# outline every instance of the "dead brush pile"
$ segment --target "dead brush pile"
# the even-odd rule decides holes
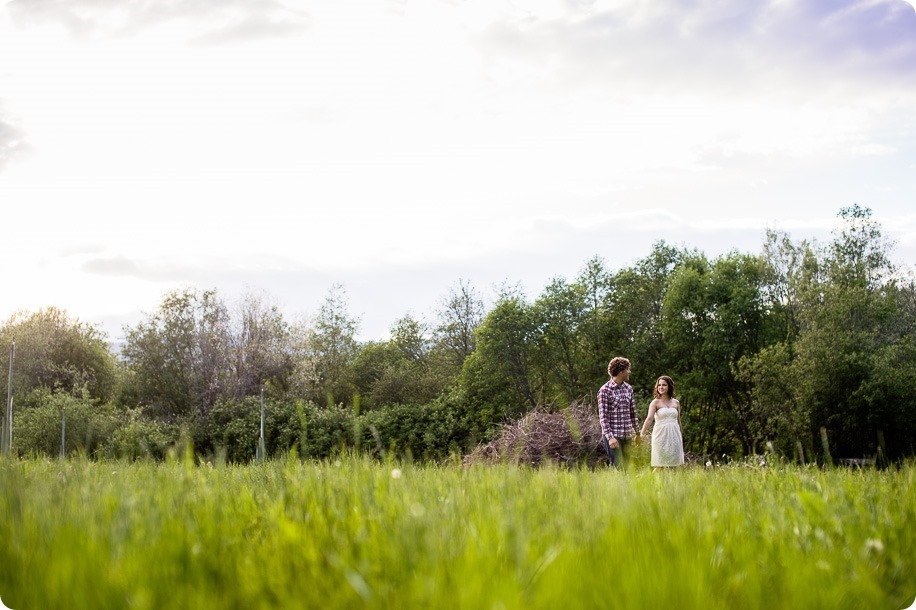
[[[500,435],[488,444],[478,446],[474,451],[463,458],[462,465],[491,464],[502,462],[538,466],[547,460],[566,465],[587,464],[592,467],[602,460],[607,461],[601,443],[602,436],[596,409],[586,403],[576,402],[565,409],[558,411],[548,411],[540,408],[530,412],[520,419],[503,425]]]

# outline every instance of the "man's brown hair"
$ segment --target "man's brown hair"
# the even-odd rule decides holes
[[[624,370],[630,368],[631,364],[629,360],[625,358],[621,357],[614,357],[610,362],[608,366],[608,372],[611,377],[614,377]]]

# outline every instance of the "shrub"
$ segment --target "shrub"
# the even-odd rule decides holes
[[[84,390],[78,397],[63,391],[52,391],[41,388],[32,391],[25,401],[29,406],[14,412],[13,446],[20,455],[35,455],[58,456],[61,450],[62,421],[65,417],[65,450],[66,454],[79,453],[94,455],[99,451],[105,441],[119,426],[118,411],[110,404],[97,405]]]
[[[141,408],[126,410],[120,415],[118,425],[111,434],[102,444],[100,454],[104,457],[111,459],[127,459],[134,460],[144,458],[164,459],[168,449],[178,441],[179,431],[178,427],[169,427],[156,421],[144,418]]]

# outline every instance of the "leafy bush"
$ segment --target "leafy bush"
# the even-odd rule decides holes
[[[145,418],[140,408],[125,411],[120,415],[118,425],[104,442],[101,447],[100,454],[104,457],[112,459],[127,459],[134,460],[144,458],[164,459],[169,448],[177,442],[180,430],[176,427],[169,427],[156,421]]]
[[[20,455],[37,455],[58,456],[61,451],[62,424],[65,420],[65,453],[70,454],[75,453],[96,454],[119,426],[118,411],[110,404],[97,405],[84,390],[79,397],[63,391],[50,391],[44,387],[31,391],[25,402],[30,406],[14,412],[13,427],[13,446]]]
[[[419,405],[393,405],[361,415],[358,422],[361,436],[361,447],[371,453],[392,453],[398,457],[411,457],[429,460],[442,460],[453,454],[461,454],[468,444],[468,427],[453,403],[443,398],[427,404]]]
[[[253,396],[242,399],[225,399],[217,401],[207,414],[196,416],[191,425],[195,450],[203,455],[224,454],[227,460],[234,462],[245,462],[255,458],[260,436],[260,397]],[[299,419],[294,402],[267,400],[265,404],[265,444],[268,455],[288,451],[299,438]]]
[[[320,459],[328,457],[340,450],[352,445],[354,434],[355,415],[351,409],[338,405],[333,407],[320,409],[312,403],[307,403],[302,409],[301,416],[304,426],[301,435],[305,445],[300,448],[301,456]]]

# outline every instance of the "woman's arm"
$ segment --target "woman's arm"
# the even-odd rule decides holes
[[[672,402],[674,402],[677,410],[677,417],[679,428],[681,432],[683,436],[683,430],[681,422],[681,414],[680,403],[676,399]]]
[[[650,405],[646,420],[642,427],[640,434],[642,436],[644,436],[649,425],[653,420],[657,407],[658,400],[654,398]]]

